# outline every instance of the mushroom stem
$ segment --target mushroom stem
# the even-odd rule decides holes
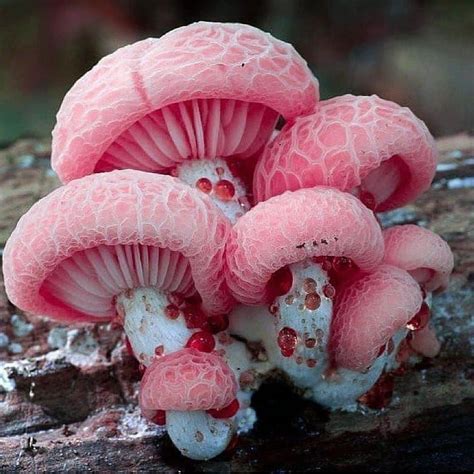
[[[226,448],[230,442],[235,431],[234,423],[229,419],[215,419],[204,411],[168,411],[166,414],[167,423],[166,424],[168,434],[175,445],[182,454],[189,458],[196,460],[208,460],[222,453]]]
[[[156,355],[158,351],[167,354],[183,348],[193,332],[186,327],[184,316],[179,312],[171,314],[167,309],[170,303],[165,293],[153,288],[137,288],[123,292],[117,297],[116,306],[118,314],[123,318],[123,325],[135,355],[140,362],[148,366]]]
[[[227,161],[221,158],[208,158],[197,160],[188,160],[177,166],[175,173],[177,177],[187,184],[198,189],[209,196],[232,223],[235,223],[237,219],[250,209],[249,201],[247,196],[248,192],[245,185],[241,179],[233,174],[230,169]]]

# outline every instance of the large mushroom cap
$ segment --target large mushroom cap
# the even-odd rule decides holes
[[[319,98],[318,83],[303,60],[291,45],[278,40],[254,27],[240,24],[199,22],[172,31],[158,39],[151,38],[120,49],[104,58],[75,84],[65,97],[57,116],[57,124],[53,132],[52,166],[64,182],[98,171],[105,171],[117,168],[133,168],[148,171],[165,171],[188,158],[224,156],[251,156],[261,148],[272,133],[278,114],[288,120],[313,110]]]
[[[421,284],[429,291],[433,291],[446,288],[454,265],[453,255],[447,243],[441,237],[427,229],[415,225],[407,224],[392,227],[383,231],[385,246],[384,262],[406,270]]]
[[[366,270],[372,269],[381,262],[383,255],[383,242],[381,230],[373,214],[354,196],[331,188],[315,187],[286,193],[261,202],[238,220],[234,227],[227,246],[228,278],[229,287],[238,301],[248,304],[259,304],[270,300],[270,293],[266,287],[273,273],[286,265],[317,256],[344,256],[352,259],[359,268]]]
[[[342,289],[341,293],[337,296],[334,315],[331,325],[331,333],[329,347],[332,356],[338,366],[359,371],[367,369],[373,362],[380,351],[395,333],[404,327],[417,312],[422,304],[422,294],[416,281],[405,271],[388,265],[382,265],[369,274],[363,274]]]
[[[298,118],[292,123],[286,125],[276,139],[267,146],[257,166],[254,177],[254,194],[258,202],[285,191],[321,185],[327,185],[346,191],[351,191],[358,187],[360,193],[370,194],[375,199],[373,204],[377,211],[384,211],[404,205],[429,188],[435,172],[436,162],[436,150],[434,141],[426,127],[409,109],[373,95],[369,97],[346,95],[320,102],[317,109],[313,114]]]
[[[74,181],[56,190],[35,204],[20,220],[5,247],[3,266],[6,290],[11,301],[21,309],[65,320],[104,320],[115,316],[114,296],[128,288],[149,286],[188,296],[197,290],[203,301],[203,307],[211,314],[219,314],[228,310],[231,302],[224,280],[224,247],[231,225],[207,197],[172,177],[128,170],[93,175]]]
[[[142,409],[151,410],[195,411],[200,410],[221,409],[227,406],[235,399],[238,387],[234,374],[222,357],[216,354],[201,352],[195,349],[189,348],[155,359],[147,369],[141,382],[140,403]]]

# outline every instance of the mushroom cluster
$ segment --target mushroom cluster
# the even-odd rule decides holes
[[[375,96],[343,96],[320,102],[318,81],[292,46],[248,25],[199,22],[120,49],[104,58],[72,87],[61,105],[53,135],[52,165],[64,185],[34,205],[20,220],[6,245],[3,262],[6,289],[11,302],[23,310],[69,322],[117,322],[122,325],[132,352],[145,368],[138,397],[144,417],[165,426],[174,444],[187,457],[207,460],[223,452],[235,436],[251,429],[257,417],[250,405],[252,395],[267,377],[281,377],[305,397],[331,409],[349,409],[360,403],[377,408],[386,378],[413,354],[434,357],[440,348],[430,321],[431,293],[446,288],[454,261],[447,243],[428,230],[410,224],[383,230],[375,214],[405,205],[429,187],[436,168],[436,146],[426,126],[409,110]]]

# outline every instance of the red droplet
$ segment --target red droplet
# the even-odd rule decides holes
[[[155,415],[152,420],[155,424],[162,426],[166,425],[166,412],[163,410],[157,410]]]
[[[240,405],[237,399],[234,399],[230,404],[225,407],[221,409],[211,409],[206,412],[214,418],[215,418],[219,419],[230,418],[236,414],[240,406]]]
[[[413,331],[417,331],[423,329],[428,324],[430,317],[430,310],[428,305],[424,302],[423,302],[420,309],[416,315],[408,322],[406,326],[409,330]]]
[[[312,368],[316,366],[317,362],[315,359],[307,359],[306,364],[309,368]]]
[[[296,331],[292,328],[288,327],[283,327],[280,331],[278,335],[277,342],[283,356],[288,357],[292,356],[294,352],[297,345],[298,339]]]
[[[335,288],[331,284],[327,283],[329,284],[324,285],[323,290],[324,295],[328,298],[332,298],[335,296],[336,292]]]
[[[216,167],[215,171],[218,176],[223,176],[225,172],[224,168],[222,167]]]
[[[305,300],[305,307],[308,309],[313,311],[319,308],[321,301],[321,299],[317,292],[313,292],[315,293],[310,293],[306,295]]]
[[[229,325],[229,321],[228,316],[224,314],[225,315],[217,315],[209,318],[207,322],[208,322],[209,327],[210,331],[214,334],[216,334],[227,329]]]
[[[346,274],[352,271],[353,267],[353,263],[351,259],[343,256],[339,256],[341,257],[336,257],[334,258],[332,263],[334,271],[339,274]]]
[[[215,193],[218,199],[222,200],[223,201],[228,201],[232,199],[234,197],[235,193],[235,189],[234,184],[229,181],[224,179],[218,181],[215,186]]]
[[[193,305],[189,304],[184,307],[183,312],[186,323],[187,328],[192,329],[207,329],[208,325],[208,318],[202,310],[199,305]]]
[[[162,345],[158,345],[157,347],[156,345],[154,352],[156,356],[162,356],[164,352],[164,346]]]
[[[209,194],[212,190],[212,184],[210,180],[206,178],[201,178],[196,181],[196,187],[201,191],[207,194]]]
[[[215,341],[214,336],[210,333],[206,331],[198,331],[193,334],[189,339],[186,345],[187,348],[192,348],[196,349],[200,351],[209,353],[213,351],[215,347]]]
[[[268,308],[270,314],[275,315],[278,313],[279,309],[279,305],[275,303],[272,303]]]
[[[368,208],[373,211],[375,211],[377,204],[375,198],[373,194],[367,191],[361,191],[359,197],[361,202]]]
[[[389,374],[382,374],[374,386],[367,392],[358,399],[360,403],[365,405],[370,408],[375,409],[380,409],[388,406],[390,402],[393,393],[394,383],[394,379],[392,374],[388,373]]]
[[[316,339],[312,338],[307,338],[305,341],[305,346],[308,348],[314,348],[316,345]]]
[[[125,345],[127,350],[130,355],[134,357],[135,355],[132,346],[128,337],[125,337]]]
[[[166,316],[167,317],[174,320],[178,318],[180,314],[180,310],[179,309],[176,305],[172,304],[170,304],[166,306],[164,311]]]
[[[284,266],[275,272],[271,277],[267,285],[268,291],[271,296],[271,299],[273,299],[289,292],[292,286],[293,282],[293,276],[291,271],[288,266]]]

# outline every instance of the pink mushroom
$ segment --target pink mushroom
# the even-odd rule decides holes
[[[226,158],[248,158],[256,155],[271,135],[279,115],[289,120],[313,110],[319,98],[318,83],[303,60],[291,46],[249,25],[198,22],[172,31],[158,39],[151,38],[120,49],[103,59],[74,85],[65,97],[58,114],[53,140],[52,164],[63,183],[96,172],[125,168],[173,174],[211,196],[233,219],[248,208],[247,191],[242,181],[234,176],[227,163]]]
[[[354,280],[342,289],[336,301],[331,327],[331,334],[329,348],[332,358],[337,366],[357,371],[363,371],[369,369],[377,357],[383,355],[388,348],[391,338],[400,331],[405,329],[409,321],[416,315],[420,308],[423,300],[419,287],[415,280],[405,271],[388,265],[382,265],[372,272],[367,274],[361,274]],[[393,340],[392,344],[391,353],[393,350]]]
[[[442,291],[447,288],[449,280],[454,264],[453,255],[447,243],[439,236],[429,230],[413,225],[398,225],[383,231],[385,246],[384,262],[399,267],[410,273],[423,289],[424,300],[421,311],[413,319],[410,324],[411,333],[408,338],[408,346],[418,353],[427,357],[434,357],[440,351],[440,344],[430,323],[430,316],[431,296],[432,292]]]
[[[436,150],[434,141],[426,127],[409,109],[373,95],[369,97],[347,95],[320,102],[317,109],[313,114],[300,117],[285,126],[280,134],[266,148],[256,167],[254,178],[254,194],[257,202],[286,191],[321,185],[327,185],[356,194],[369,208],[379,211],[386,211],[406,204],[428,189],[435,173],[436,161]]]
[[[157,410],[166,411],[166,421],[168,434],[182,453],[194,459],[209,459],[221,453],[228,445],[235,429],[229,418],[236,414],[240,404],[236,401],[238,385],[234,374],[222,357],[216,354],[200,352],[195,349],[189,348],[155,359],[147,369],[141,382],[140,405],[145,412]],[[222,417],[209,415],[205,411],[218,411],[235,404],[233,410]]]
[[[338,407],[354,401],[376,381],[368,377],[355,384],[351,381],[359,374],[348,374],[342,387],[334,385],[324,388],[329,395],[320,398],[318,391],[331,362],[327,348],[334,305],[340,287],[352,279],[357,270],[372,271],[379,265],[383,256],[382,232],[373,213],[352,195],[327,187],[315,187],[286,193],[258,204],[235,223],[227,248],[228,275],[227,280],[232,293],[240,303],[258,305],[254,311],[242,305],[230,315],[230,332],[253,342],[261,342],[271,363],[280,370],[300,389],[319,402],[332,407]],[[417,283],[413,282],[420,300],[421,296]]]
[[[385,246],[384,262],[406,270],[429,292],[445,289],[448,285],[449,277],[454,267],[453,255],[448,245],[441,237],[427,229],[422,228],[415,225],[398,225],[383,231]]]

